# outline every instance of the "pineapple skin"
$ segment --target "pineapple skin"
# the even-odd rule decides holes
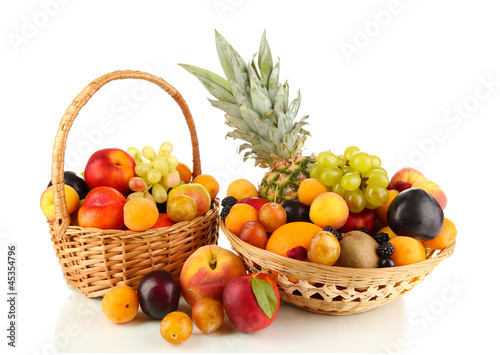
[[[298,200],[298,189],[301,182],[310,176],[310,167],[317,161],[315,156],[303,156],[299,155],[295,160],[285,160],[277,161],[270,170],[264,176],[258,188],[259,197],[271,201],[276,201],[277,203],[281,203],[287,200]]]

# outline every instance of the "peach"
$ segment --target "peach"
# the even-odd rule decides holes
[[[153,202],[143,197],[139,197],[130,200],[126,202],[123,209],[124,213],[124,222],[127,227],[131,230],[140,232],[146,230],[150,228],[156,223],[158,219],[159,213],[156,203]]]
[[[168,194],[167,203],[167,209],[170,200],[177,196],[188,196],[192,198],[196,204],[197,208],[197,212],[195,217],[202,216],[210,210],[211,204],[211,199],[209,194],[205,187],[200,184],[194,183],[190,183],[188,184],[184,184],[171,189]]]
[[[310,212],[310,218],[313,223],[323,228],[330,226],[335,229],[341,228],[346,222],[349,215],[349,209],[346,202],[341,196],[334,192],[325,192],[315,198],[311,205]]]
[[[130,190],[129,184],[129,180],[136,175],[134,170],[136,162],[129,153],[117,148],[109,148],[97,151],[90,157],[85,168],[84,175],[86,181],[90,189],[101,186],[106,186],[114,188],[124,195],[128,194]]]
[[[55,219],[55,211],[54,200],[53,187],[47,187],[43,192],[40,199],[40,207],[43,213],[49,221]],[[66,205],[68,214],[70,215],[74,213],[78,210],[80,201],[79,195],[75,189],[69,185],[64,185],[65,197]]]
[[[433,182],[428,180],[421,180],[423,181],[419,181],[412,185],[412,188],[420,188],[422,189],[434,197],[440,205],[443,210],[444,210],[447,204],[447,197],[443,190],[442,190],[440,186]]]
[[[427,180],[422,173],[415,169],[410,167],[405,167],[396,172],[391,179],[391,184],[394,185],[396,181],[402,181],[410,183],[412,185],[419,181]]]
[[[452,221],[447,218],[445,218],[442,230],[438,236],[432,240],[428,241],[423,241],[423,245],[428,248],[436,250],[440,250],[444,249],[455,241],[457,234],[457,229],[455,225]]]
[[[225,286],[232,278],[246,274],[246,268],[242,260],[236,254],[231,251],[215,245],[207,245],[199,248],[187,258],[183,265],[180,276],[180,283],[183,296],[187,303],[192,306],[202,297],[210,297],[222,303],[222,295]],[[195,292],[188,290],[192,288]]]
[[[124,206],[127,201],[123,195],[117,190],[111,187],[101,186],[93,189],[89,192],[78,212],[78,222],[80,226],[84,228],[117,229],[122,229],[124,226]]]
[[[106,318],[116,323],[125,323],[131,321],[137,315],[139,306],[139,301],[137,293],[132,287],[124,285],[120,285],[112,288],[106,293],[101,302],[101,308]]]
[[[425,249],[422,241],[411,237],[403,236],[399,236],[391,239],[390,242],[394,248],[394,252],[391,256],[396,266],[402,266],[424,261],[426,257]]]

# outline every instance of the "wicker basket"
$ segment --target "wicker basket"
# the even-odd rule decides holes
[[[299,261],[281,256],[253,246],[243,241],[226,228],[224,221],[220,221],[221,228],[227,237],[233,248],[252,271],[269,269],[280,289],[280,296],[281,300],[291,305],[311,312],[334,315],[343,315],[364,312],[378,307],[398,299],[417,285],[443,260],[452,255],[456,242],[438,253],[429,252],[425,261],[405,266],[386,268],[365,269],[329,266],[313,263]]]
[[[72,226],[66,207],[64,187],[64,155],[68,133],[75,118],[94,93],[107,83],[119,79],[139,79],[146,80],[157,85],[168,93],[181,108],[190,132],[193,157],[193,176],[201,175],[201,168],[197,137],[194,123],[188,107],[181,95],[165,80],[144,72],[127,70],[108,73],[93,81],[78,94],[66,111],[60,123],[53,148],[51,177],[53,185],[55,208],[55,220],[49,222],[51,239],[65,278],[68,284],[74,286],[87,297],[101,297],[114,285],[128,285],[136,288],[142,276],[153,270],[162,269],[172,272],[175,277],[179,277],[183,262],[200,246],[217,243],[219,227],[218,221],[219,201],[216,199],[207,213],[188,222],[177,223],[170,227],[165,227],[138,232],[119,230],[105,230]]]

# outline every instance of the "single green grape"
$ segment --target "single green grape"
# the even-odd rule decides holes
[[[358,189],[352,191],[348,191],[345,196],[344,198],[348,206],[350,211],[354,213],[358,213],[364,210],[366,206],[366,199],[362,190],[358,188]]]
[[[151,161],[155,158],[157,157],[157,155],[154,149],[150,146],[145,146],[142,150],[142,155],[147,159]]]
[[[171,154],[173,150],[173,146],[172,143],[168,142],[164,142],[160,147],[158,154],[160,156],[166,158]]]
[[[365,189],[365,197],[368,203],[373,206],[377,207],[383,205],[388,200],[389,196],[386,187],[376,183],[371,183],[373,184],[368,184],[366,188]]]
[[[336,193],[342,197],[345,198],[345,196],[347,192],[342,186],[341,182],[339,181],[332,186],[331,191]]]
[[[148,172],[151,170],[151,166],[148,164],[143,162],[139,162],[138,164],[137,162],[134,168],[136,174],[141,177],[144,178],[146,177]]]
[[[351,167],[346,165],[347,166],[343,166],[342,169],[342,171],[344,175],[350,172],[354,171],[355,170]]]
[[[338,161],[337,156],[333,153],[329,151],[324,151],[318,154],[317,161],[322,168],[331,167],[338,165]]]
[[[131,147],[127,149],[127,152],[133,157],[136,162],[137,163],[142,162],[142,157],[141,153],[138,149],[134,147]]]
[[[327,167],[321,171],[320,177],[319,179],[324,185],[328,186],[332,186],[342,178],[343,174],[342,170],[340,168],[336,167]]]
[[[166,159],[165,158],[160,156],[153,159],[152,164],[152,168],[157,170],[160,171],[162,177],[167,175],[168,174],[170,170],[169,165]]]
[[[149,182],[153,184],[157,183],[160,181],[161,177],[161,172],[156,169],[150,169],[148,172],[146,177]]]
[[[382,186],[386,187],[389,185],[389,181],[390,181],[387,175],[382,172],[378,171],[374,171],[368,178],[367,183],[368,184],[376,183]]]
[[[352,171],[342,176],[341,181],[340,181],[343,188],[348,191],[353,191],[359,188],[359,187],[361,183],[361,178],[359,174],[356,172]]]
[[[322,169],[319,164],[318,162],[317,162],[313,164],[310,169],[310,176],[311,178],[320,179],[320,175],[322,171]]]
[[[337,155],[338,161],[338,166],[341,167],[345,166],[346,164],[346,160],[343,155]]]
[[[152,194],[154,198],[157,203],[162,203],[166,201],[167,199],[167,192],[164,187],[160,184],[159,183],[155,183],[152,188]]]
[[[361,173],[367,172],[368,171],[372,168],[373,164],[372,159],[370,155],[364,152],[357,152],[352,155],[352,156],[349,163],[351,167]]]
[[[360,149],[356,146],[350,146],[346,148],[344,152],[344,157],[346,160],[350,160],[353,154],[360,151]]]
[[[375,167],[380,167],[382,163],[380,158],[379,157],[375,155],[371,155],[372,160],[374,168]]]
[[[170,170],[175,170],[178,164],[178,159],[174,156],[171,155],[166,158],[166,159],[169,166]]]

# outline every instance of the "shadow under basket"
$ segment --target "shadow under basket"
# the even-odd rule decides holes
[[[220,220],[221,229],[227,237],[233,249],[244,261],[251,271],[268,270],[277,283],[280,290],[280,296],[281,300],[295,307],[316,313],[335,315],[344,315],[364,312],[381,306],[398,299],[422,282],[442,260],[452,255],[456,242],[439,252],[429,252],[425,261],[409,265],[385,268],[354,268],[330,266],[301,261],[281,256],[251,245],[243,241],[228,229],[222,220]]]
[[[136,79],[145,80],[155,84],[168,93],[180,107],[190,131],[193,159],[193,178],[201,174],[201,164],[195,125],[187,104],[178,91],[163,79],[144,72],[125,70],[105,74],[86,86],[81,93],[77,95],[62,117],[53,148],[51,177],[54,196],[55,219],[49,221],[49,231],[57,257],[62,268],[63,275],[69,285],[76,287],[82,294],[89,298],[102,296],[111,288],[118,285],[126,285],[136,288],[141,278],[150,271],[162,269],[170,272],[178,279],[184,262],[196,249],[204,245],[217,243],[219,228],[219,200],[215,199],[207,213],[190,221],[176,223],[172,226],[146,230],[142,232],[119,230],[106,230],[73,226],[67,211],[64,188],[64,154],[68,134],[73,122],[80,110],[88,101],[96,91],[109,82],[120,79]]]

